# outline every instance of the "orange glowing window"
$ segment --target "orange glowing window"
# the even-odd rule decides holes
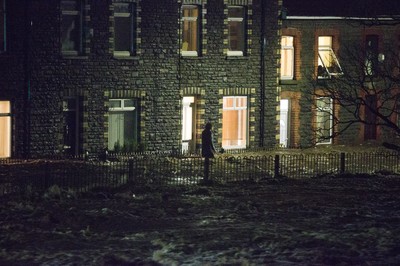
[[[11,156],[11,105],[9,101],[0,101],[0,158],[9,157]]]
[[[229,96],[223,98],[223,105],[222,128],[222,147],[225,149],[241,148],[245,148],[247,144],[248,118],[247,96]]]

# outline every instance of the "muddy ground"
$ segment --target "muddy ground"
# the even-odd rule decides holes
[[[79,195],[54,188],[41,195],[36,194],[3,198],[0,204],[0,265],[398,265],[400,258],[400,178],[393,176],[372,176],[366,177],[347,176],[300,180],[275,179],[263,180],[257,183],[241,183],[225,185],[197,186],[190,189],[178,189],[160,190],[153,188],[135,190],[123,189],[111,192],[95,192]]]

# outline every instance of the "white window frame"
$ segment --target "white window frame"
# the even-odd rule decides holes
[[[119,102],[121,103],[120,107],[109,107],[109,111],[133,111],[137,108],[135,107],[125,107],[125,101],[131,101],[134,99],[109,99],[109,102]]]
[[[0,134],[1,135],[5,134],[4,135],[4,139],[0,140],[1,145],[1,149],[0,158],[6,158],[11,157],[11,144],[12,138],[11,133],[12,135],[11,106],[11,102],[6,100],[0,100],[0,103],[7,104],[8,104],[8,110],[5,111],[7,112],[0,112],[0,118],[5,118],[9,121],[6,121],[7,124],[5,126],[7,130],[7,133],[4,129]],[[3,145],[2,141],[4,140],[5,144],[8,144],[3,146]],[[4,153],[4,154],[1,153],[5,152]]]
[[[239,130],[239,139],[241,136],[244,139],[244,144],[240,145],[229,145],[229,146],[222,144],[222,148],[227,149],[239,149],[246,148],[248,143],[248,139],[249,121],[248,109],[249,107],[248,100],[248,96],[244,95],[242,96],[225,96],[223,97],[223,101],[224,103],[224,99],[233,99],[233,106],[231,107],[225,107],[223,103],[223,111],[245,111],[246,119],[246,126],[245,124],[246,129],[244,135],[245,133],[245,137],[240,135],[241,134],[241,130]],[[241,106],[237,107],[237,99],[241,99],[239,98],[245,98],[246,103],[245,107]],[[238,128],[240,129],[242,125],[241,117],[238,118]],[[239,116],[243,113],[239,112]]]
[[[281,75],[280,79],[283,80],[293,80],[294,78],[294,63],[295,65],[294,57],[295,59],[294,52],[294,36],[282,36],[281,41]],[[283,69],[282,65],[287,63],[290,59],[291,67],[291,74],[289,75],[284,76],[283,73],[282,69]],[[283,60],[284,58],[284,51],[290,51],[293,53],[292,54],[291,58],[285,58],[288,60]],[[283,38],[287,38],[291,39],[291,45],[284,45],[283,42]]]
[[[109,103],[114,102],[120,102],[120,106],[118,107],[109,107],[109,111],[110,113],[115,112],[127,112],[136,110],[136,107],[129,106],[125,106],[125,102],[128,101],[136,101],[133,99],[109,99]],[[110,144],[108,143],[107,145],[109,148]],[[108,128],[108,132],[109,132],[110,128]],[[111,125],[109,124],[108,126],[110,127]],[[107,137],[110,138],[110,136]],[[126,141],[125,138],[124,141]],[[110,140],[108,140],[109,143]]]
[[[119,2],[118,3],[114,3],[114,5],[128,5],[129,7],[129,13],[118,12],[114,12],[114,18],[117,17],[130,17],[130,50],[128,51],[123,51],[115,50],[115,44],[113,54],[116,57],[126,57],[133,56],[135,53],[135,48],[136,36],[134,36],[135,30],[137,29],[134,29],[135,25],[134,21],[136,18],[136,14],[133,13],[136,12],[136,8],[131,5],[135,5],[135,3],[131,3]],[[115,33],[115,20],[114,22],[114,33]],[[116,39],[115,35],[114,36],[114,45]]]
[[[316,118],[317,122],[316,127],[316,143],[317,145],[324,144],[332,144],[332,138],[324,139],[321,142],[319,139],[319,128],[320,130],[318,118],[320,113],[327,114],[329,114],[329,136],[333,136],[333,99],[330,97],[318,97],[316,100]],[[325,105],[323,108],[319,107],[318,102],[319,101],[326,101],[329,100],[329,105]]]
[[[183,51],[182,47],[180,47],[182,56],[192,56],[194,57],[199,56],[199,52],[201,41],[200,37],[202,37],[200,33],[201,29],[200,24],[199,26],[200,21],[199,19],[201,15],[201,6],[187,4],[189,5],[183,5],[182,8],[182,19],[181,17],[182,25],[182,30],[181,28],[182,34],[182,38],[181,42],[182,42],[181,46],[183,46],[183,40],[184,22],[187,21],[191,22],[195,21],[196,23],[196,28],[197,42],[196,47],[197,45],[196,51]],[[198,13],[198,17],[187,17],[183,16],[184,11],[184,7],[187,7],[193,9],[197,9]]]
[[[230,37],[229,26],[229,22],[241,22],[241,24],[243,28],[243,38],[244,50],[246,46],[246,21],[245,17],[246,7],[244,6],[229,6],[228,9],[228,13],[229,15],[229,8],[241,8],[242,10],[242,17],[230,17],[228,16],[228,48],[227,55],[230,56],[244,56],[244,52],[246,51],[241,51],[229,50],[230,44]]]
[[[319,75],[321,73],[318,73],[318,78],[321,79],[328,79],[332,77],[333,76],[342,75],[343,73],[342,69],[334,51],[333,50],[332,45],[333,47],[333,37],[331,36],[318,36],[318,66],[322,65],[323,69],[327,72],[327,76],[323,76]],[[322,57],[321,52],[328,52],[333,61],[330,65],[336,65],[340,71],[336,72],[330,72],[329,67],[331,66],[326,66]],[[323,38],[330,38],[330,44],[326,45],[321,45],[320,43],[320,39]]]

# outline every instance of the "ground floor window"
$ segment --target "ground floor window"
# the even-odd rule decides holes
[[[319,97],[316,102],[316,134],[318,144],[331,144],[331,139],[333,127],[333,112],[332,99],[329,97]]]
[[[133,99],[111,99],[109,102],[108,131],[108,150],[118,152],[129,152],[136,151],[138,148],[138,104],[137,100]]]
[[[10,157],[11,155],[11,105],[10,101],[0,101],[0,158]]]
[[[246,96],[227,96],[223,98],[223,105],[222,128],[222,147],[225,149],[241,148],[245,148],[247,144],[248,121],[247,98]]]
[[[290,130],[289,105],[289,99],[281,99],[280,102],[280,146],[285,148],[288,147],[290,134],[289,135]]]

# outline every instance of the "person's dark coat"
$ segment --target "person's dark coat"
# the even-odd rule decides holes
[[[209,125],[207,124],[205,129],[203,130],[202,135],[202,156],[206,158],[214,158],[214,154],[216,151],[213,143],[213,139],[211,129],[211,124]]]

